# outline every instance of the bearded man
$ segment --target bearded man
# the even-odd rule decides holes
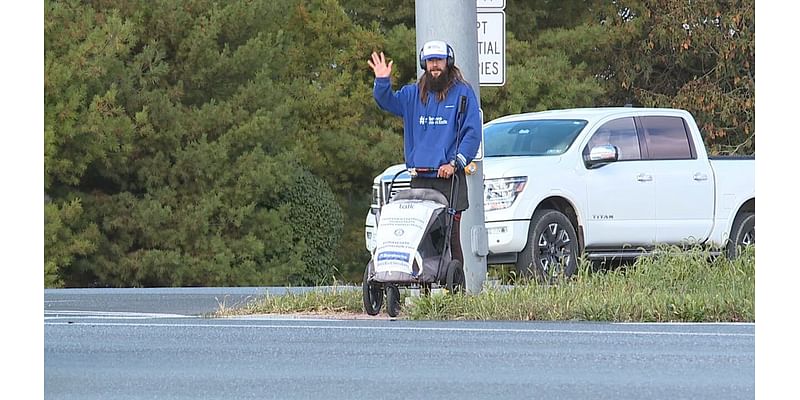
[[[455,55],[452,47],[444,41],[434,40],[424,44],[419,54],[419,66],[424,72],[416,83],[403,86],[399,91],[393,91],[390,77],[394,61],[387,62],[383,52],[379,53],[373,52],[368,63],[375,75],[373,95],[380,108],[403,118],[404,128],[404,155],[406,167],[412,170],[411,188],[434,188],[445,195],[455,212],[451,240],[453,258],[463,262],[462,247],[460,241],[460,226],[461,212],[469,207],[464,168],[476,155],[481,139],[481,119],[475,92],[455,65]],[[453,175],[457,175],[458,183],[454,205],[452,199]]]

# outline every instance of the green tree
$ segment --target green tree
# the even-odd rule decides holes
[[[225,1],[221,0],[45,0],[45,194],[45,283],[49,286],[149,286],[315,284],[335,278],[358,282],[369,256],[364,248],[363,221],[369,203],[372,177],[391,164],[402,162],[402,121],[378,109],[372,98],[372,74],[365,61],[373,50],[383,51],[396,62],[393,77],[396,86],[417,80],[414,1],[350,0]],[[713,153],[754,153],[754,1],[551,0],[507,1],[507,85],[481,88],[481,101],[486,121],[506,114],[567,107],[631,104],[688,108],[697,118]]]
[[[83,218],[83,209],[80,200],[76,199],[59,207],[59,206],[50,202],[46,203],[44,208],[45,216],[45,234],[44,238],[45,248],[45,287],[56,287],[63,285],[62,270],[71,266],[75,258],[92,254],[96,249],[96,244],[100,238],[100,232],[95,224]]]
[[[598,58],[605,66],[602,75],[611,100],[619,102],[627,102],[645,106],[683,108],[692,112],[703,132],[706,144],[712,153],[730,153],[751,154],[755,153],[755,17],[754,0],[729,1],[725,0],[674,1],[636,0],[616,3],[603,14],[599,22],[608,27],[609,35],[615,39],[604,47],[603,56]]]
[[[308,284],[333,276],[336,264],[315,262],[315,257],[334,258],[342,222],[341,211],[328,185],[320,184],[315,190],[314,207],[284,195],[310,179],[292,137],[300,129],[296,119],[284,119],[298,112],[287,105],[292,83],[282,81],[292,71],[279,56],[290,49],[281,29],[291,9],[286,4],[206,1],[112,2],[48,1],[46,5],[45,151],[46,177],[45,189],[54,204],[48,207],[46,235],[56,235],[65,220],[79,228],[94,223],[99,233],[89,245],[73,249],[71,257],[56,257],[65,251],[46,241],[46,260],[57,276],[47,282],[75,286],[162,286]],[[330,230],[313,230],[292,221],[308,213],[330,222]],[[64,216],[78,198],[82,207],[82,222],[74,222]]]

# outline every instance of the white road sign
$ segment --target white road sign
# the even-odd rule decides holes
[[[505,0],[477,0],[477,8],[491,8],[504,9],[505,5]]]
[[[480,85],[485,86],[502,86],[505,82],[505,13],[502,11],[493,11],[491,12],[478,12],[477,16],[478,44],[479,76]]]

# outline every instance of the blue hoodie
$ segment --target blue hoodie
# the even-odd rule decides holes
[[[390,77],[375,79],[373,95],[380,108],[402,117],[404,125],[404,152],[406,167],[411,168],[435,168],[455,160],[462,168],[470,163],[477,153],[481,140],[481,118],[475,93],[469,85],[460,82],[450,88],[444,102],[437,101],[435,92],[429,92],[427,105],[421,102],[417,84],[406,85],[396,92],[392,91]],[[461,96],[466,96],[467,100],[465,113],[460,131],[460,144],[456,150],[456,118]],[[418,175],[422,177],[436,177],[436,171]]]

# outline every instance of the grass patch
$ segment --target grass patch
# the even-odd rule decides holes
[[[225,309],[221,308],[214,316],[250,315],[257,314],[280,314],[303,313],[333,314],[340,313],[363,313],[363,307],[361,295],[361,286],[344,286],[336,284],[325,290],[311,290],[303,294],[290,293],[279,295],[266,295],[241,307]]]
[[[590,272],[589,262],[582,263],[577,275],[556,285],[540,285],[533,283],[518,282],[512,286],[486,286],[478,296],[437,294],[420,297],[412,297],[411,304],[402,307],[401,318],[428,320],[574,320],[636,322],[754,322],[755,272],[755,248],[747,248],[738,259],[732,261],[722,257],[711,259],[708,253],[698,248],[685,250],[674,247],[662,247],[655,255],[641,258],[632,265],[604,272]],[[226,310],[225,315],[271,313],[363,313],[360,285],[312,291],[302,294],[290,294],[266,297],[237,310]],[[408,291],[401,290],[401,302],[409,295]]]

